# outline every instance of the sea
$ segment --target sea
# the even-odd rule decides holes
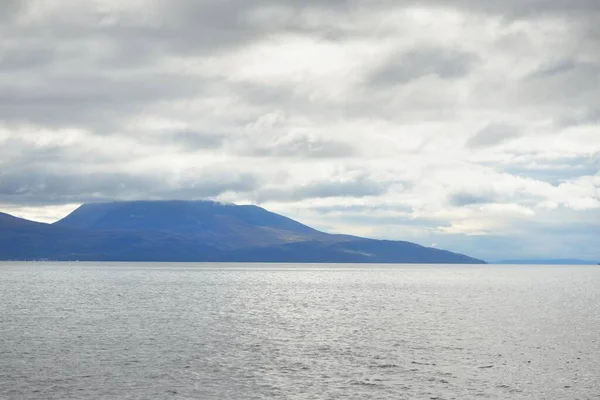
[[[432,399],[600,399],[600,266],[595,266],[264,264],[99,263],[0,263],[0,399]]]

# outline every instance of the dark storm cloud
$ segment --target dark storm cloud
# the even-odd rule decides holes
[[[479,148],[495,146],[511,139],[518,137],[520,134],[519,130],[514,126],[502,123],[493,123],[487,125],[473,136],[467,141],[467,147],[474,148]]]

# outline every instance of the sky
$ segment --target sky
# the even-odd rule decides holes
[[[600,2],[596,0],[424,0],[420,1],[294,0],[133,0],[123,1],[3,0],[0,15],[0,211],[39,221],[54,222],[84,202],[144,199],[210,199],[241,204],[256,204],[325,231],[416,242],[490,260],[517,258],[600,258]]]

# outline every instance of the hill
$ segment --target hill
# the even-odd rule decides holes
[[[242,206],[205,201],[135,201],[85,204],[63,219],[53,224],[46,224],[29,221],[0,213],[0,259],[27,260],[33,259],[107,261],[181,261],[329,262],[352,263],[485,263],[480,260],[447,251],[424,247],[410,242],[367,239],[348,235],[334,235],[321,232],[298,222],[256,206]]]

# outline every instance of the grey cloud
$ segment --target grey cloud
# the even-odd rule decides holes
[[[84,202],[98,200],[105,200],[117,198],[127,198],[144,193],[148,194],[153,192],[153,188],[158,187],[166,182],[156,177],[143,177],[122,173],[90,173],[76,174],[65,172],[55,173],[31,169],[23,169],[0,174],[0,201],[24,204],[58,204],[72,202]]]
[[[76,72],[66,75],[54,75],[50,73],[26,77],[6,75],[0,79],[0,120],[6,123],[32,123],[44,126],[60,127],[71,126],[79,126],[95,131],[116,130],[124,117],[131,118],[137,114],[156,106],[161,102],[187,99],[201,95],[210,85],[200,80],[191,81],[184,76],[163,74],[159,80],[155,75],[142,72],[123,78],[118,75],[97,71],[93,73]]]
[[[572,70],[576,67],[576,63],[572,60],[565,60],[545,65],[539,68],[539,70],[532,74],[531,77],[546,76],[552,76]]]
[[[491,203],[494,202],[494,197],[490,195],[486,195],[470,193],[466,192],[460,192],[458,193],[454,193],[449,196],[449,200],[451,205],[459,207],[467,206],[471,205]]]
[[[467,141],[466,146],[472,148],[479,148],[495,146],[513,138],[520,136],[519,130],[514,126],[502,123],[493,123],[489,124],[478,132]]]
[[[548,14],[553,15],[557,14],[568,15],[588,15],[600,12],[600,6],[598,2],[594,0],[573,0],[566,2],[562,0],[542,0],[534,1],[512,0],[493,0],[489,1],[471,0],[455,0],[451,2],[440,0],[413,0],[404,4],[427,6],[426,5],[465,10],[500,15],[510,18],[518,18]]]
[[[536,160],[534,154],[524,155],[524,160],[511,160],[509,164],[496,165],[495,169],[500,169],[509,174],[519,176],[525,176],[542,182],[546,182],[556,186],[567,180],[572,180],[582,176],[589,176],[593,175],[600,170],[600,160],[589,157],[583,157],[561,158],[549,160],[540,159]]]
[[[416,6],[421,7],[432,7],[449,8],[502,15],[509,17],[518,17],[536,15],[541,13],[556,14],[587,14],[600,12],[600,6],[596,0],[572,0],[568,2],[561,0],[540,0],[534,1],[512,0],[495,0],[489,1],[483,0],[455,0],[451,2],[443,0],[408,0],[400,3],[394,0],[380,0],[369,3],[369,9],[383,10],[395,7],[403,8]],[[305,8],[316,8],[346,12],[353,9],[364,9],[364,2],[360,0],[332,0],[325,2],[318,0],[290,0],[283,4],[275,0],[262,0],[250,2],[230,0],[224,1],[222,5],[213,6],[207,11],[206,2],[196,2],[192,0],[178,0],[171,3],[173,8],[182,10],[182,14],[197,18],[206,18],[208,23],[213,24],[217,21],[221,21],[228,27],[237,26],[245,20],[241,16],[254,7],[285,6],[297,12]],[[236,8],[241,11],[230,16],[225,15],[231,8]]]
[[[344,224],[355,224],[374,227],[378,228],[382,227],[386,228],[391,226],[400,227],[421,227],[427,229],[437,227],[446,223],[442,219],[422,218],[414,218],[412,215],[413,208],[407,205],[340,205],[338,206],[316,206],[310,208],[311,213],[315,213],[319,216],[324,217],[329,221],[338,221]]]
[[[445,79],[449,79],[458,78],[466,76],[473,67],[476,61],[476,56],[472,54],[458,50],[441,48],[423,48],[421,49],[415,49],[398,55],[374,72],[369,80],[373,83],[384,85],[404,84],[420,77],[431,75],[435,75]]]
[[[39,166],[41,170],[48,169],[51,165],[74,166],[80,165],[82,167],[97,165],[105,163],[112,165],[116,162],[121,161],[120,155],[114,149],[95,149],[91,151],[90,147],[82,143],[68,145],[63,143],[57,142],[44,145],[35,145],[35,140],[31,141],[27,141],[24,135],[21,137],[13,137],[0,142],[0,165],[6,174],[11,169],[18,169]],[[42,135],[37,138],[43,139]]]
[[[167,131],[145,139],[146,142],[161,145],[173,145],[186,152],[193,152],[205,150],[220,150],[228,154],[261,158],[265,157],[282,158],[308,158],[321,159],[351,157],[357,154],[355,147],[347,143],[334,140],[327,140],[301,133],[287,134],[275,134],[271,133],[263,134],[259,131],[245,135],[239,135],[235,132],[209,133],[194,131]]]
[[[177,176],[167,173],[162,175],[150,174],[107,172],[92,173],[83,171],[79,173],[50,171],[28,168],[22,168],[0,173],[0,202],[23,204],[59,204],[114,200],[153,199],[160,200],[213,198],[227,192],[243,193],[256,190],[262,179],[254,174],[247,172],[202,170],[192,179],[179,180]]]
[[[600,109],[600,63],[584,62],[578,62],[570,60],[544,65],[522,80],[516,92],[515,100],[532,107],[541,107],[551,108],[554,117],[558,124],[572,116],[584,115],[593,116],[596,110]]]
[[[447,200],[449,205],[455,207],[464,207],[477,206],[489,204],[517,204],[523,206],[535,206],[542,198],[541,196],[530,193],[506,193],[496,190],[483,191],[473,190],[463,190],[456,192],[451,192],[447,194]]]
[[[329,1],[326,6],[316,0],[306,3],[294,1],[283,5],[274,1],[232,1],[214,2],[182,1],[154,1],[131,15],[103,10],[89,5],[70,3],[59,12],[27,26],[21,24],[7,29],[3,39],[8,45],[0,44],[0,54],[4,59],[4,70],[11,69],[0,81],[0,121],[11,123],[29,123],[51,127],[77,126],[105,134],[121,130],[121,121],[169,107],[171,102],[221,97],[265,107],[285,105],[316,111],[322,105],[294,97],[293,90],[272,90],[266,85],[255,85],[244,92],[243,84],[218,78],[207,79],[198,76],[193,68],[183,67],[181,71],[165,73],[160,65],[172,56],[187,59],[208,59],[271,35],[298,30],[298,27],[282,25],[276,20],[258,24],[250,18],[253,12],[266,7],[284,7],[294,12],[313,7],[333,10],[353,4],[345,1]],[[305,33],[312,35],[315,28],[308,27]],[[312,153],[329,153],[325,148]],[[37,3],[33,1],[27,4],[33,9]]]
[[[396,213],[400,212],[403,213],[407,213],[412,211],[412,207],[397,205],[392,206],[384,205],[338,205],[334,206],[319,206],[311,207],[311,211],[321,214],[341,213],[342,214],[366,214],[370,212],[380,212],[382,211]]]
[[[193,151],[209,149],[216,149],[222,147],[225,140],[225,135],[211,134],[192,131],[179,131],[165,134],[163,140],[167,143],[172,143],[187,151]]]
[[[275,142],[269,141],[270,138],[263,139],[260,136],[253,140],[249,137],[242,147],[241,154],[259,157],[280,157],[323,158],[335,158],[352,156],[356,154],[355,148],[349,144],[332,140],[324,140],[316,138],[311,138],[302,134],[284,136]]]
[[[174,185],[167,186],[167,189],[159,187],[155,192],[156,198],[163,199],[186,199],[213,198],[223,194],[232,192],[249,194],[257,190],[264,185],[264,180],[258,175],[252,172],[245,172],[235,168],[224,169],[217,166],[194,171],[193,176],[180,180]]]
[[[233,0],[219,2],[184,0],[155,1],[131,14],[120,14],[72,2],[53,17],[43,19],[30,26],[7,27],[3,39],[18,44],[17,49],[0,49],[6,55],[5,67],[20,71],[0,82],[0,91],[3,95],[0,119],[4,121],[29,122],[53,126],[81,126],[100,131],[117,131],[121,119],[146,112],[152,112],[164,102],[200,98],[215,94],[208,89],[218,85],[221,95],[241,96],[239,83],[206,80],[182,70],[180,74],[167,74],[154,67],[171,56],[190,57],[211,57],[267,37],[287,32],[294,32],[318,37],[323,34],[321,25],[308,22],[302,27],[295,17],[310,10],[319,10],[341,15],[350,11],[381,12],[387,9],[426,5],[440,7],[467,7],[491,13],[513,13],[525,7],[521,1],[498,2],[472,1],[445,2],[441,1],[413,2],[378,1],[366,7],[358,0],[320,1],[290,1],[283,4],[272,0],[241,1]],[[446,79],[464,76],[477,64],[477,57],[457,50],[439,48],[417,49],[406,55],[400,55],[374,74],[373,81],[385,84],[401,83],[423,75],[434,74]],[[246,91],[244,101],[253,104],[260,103],[265,107],[282,104],[312,112],[322,112],[320,103],[296,98],[291,92],[269,90],[262,87]],[[576,1],[568,7],[558,1],[536,2],[535,8],[542,10],[584,10],[588,13],[594,11],[597,3]],[[250,18],[255,12],[274,7],[284,8],[292,16],[284,23],[275,19],[257,22]],[[355,108],[366,113],[380,112],[376,108],[365,107],[364,101],[349,108],[352,115]],[[24,2],[11,1],[14,16]],[[36,68],[35,77],[25,74],[26,68]],[[365,99],[373,98],[373,93],[365,92]],[[342,34],[336,40],[344,40],[349,37]],[[36,7],[36,2],[27,2],[29,7]],[[337,112],[348,111],[343,106]],[[336,23],[326,24],[334,28]],[[52,68],[44,67],[51,62]]]
[[[10,21],[21,12],[24,5],[25,5],[23,0],[3,0],[2,5],[2,10],[0,13],[0,22],[5,21]],[[1,26],[0,31],[1,33]]]
[[[51,49],[43,47],[22,48],[18,47],[16,48],[1,49],[0,54],[0,71],[6,73],[39,67],[46,66],[52,62],[55,58],[55,52]]]
[[[33,104],[44,104],[49,103],[63,105],[93,104],[99,106],[110,106],[111,104],[142,103],[152,101],[185,98],[202,93],[202,81],[197,81],[193,84],[187,79],[179,75],[173,75],[163,74],[160,81],[153,74],[149,75],[141,72],[125,79],[116,74],[99,72],[95,73],[71,73],[67,75],[47,75],[43,77],[33,77],[35,81],[16,81],[7,77],[0,82],[0,103]]]
[[[303,2],[293,1],[283,4],[274,0],[256,0],[252,1],[234,0],[212,1],[180,0],[159,0],[149,2],[132,13],[116,13],[109,7],[102,7],[76,2],[64,4],[59,13],[29,25],[12,26],[15,30],[8,33],[32,40],[44,36],[49,43],[73,43],[88,39],[91,49],[100,44],[110,49],[109,54],[104,54],[96,61],[105,67],[116,66],[137,66],[152,63],[166,55],[201,56],[227,51],[284,30],[294,31],[301,28],[293,22],[298,18],[290,18],[288,23],[283,25],[279,19],[261,20],[259,24],[250,17],[256,12],[266,8],[278,7],[287,9],[290,15],[296,14],[306,7],[323,8],[323,3],[317,1]],[[18,14],[37,7],[43,0],[27,2],[28,7],[23,7],[24,2],[6,0],[11,6],[6,19],[15,19]],[[335,9],[346,7],[353,2],[332,1],[324,8]]]
[[[374,196],[384,194],[387,190],[387,184],[373,181],[366,177],[360,177],[355,179],[346,181],[320,181],[301,186],[282,188],[264,188],[257,192],[256,196],[257,202],[274,201],[294,201],[317,198],[340,197],[359,197]]]
[[[58,204],[121,199],[191,199],[216,197],[226,192],[245,193],[252,193],[264,184],[262,177],[251,171],[246,171],[235,165],[212,164],[205,167],[185,170],[173,170],[167,167],[160,171],[128,170],[122,163],[123,152],[113,148],[94,149],[86,144],[85,140],[72,145],[54,144],[39,146],[18,138],[14,138],[0,142],[0,203],[25,204]],[[124,148],[125,154],[130,150]]]
[[[574,0],[567,3],[562,0],[525,1],[519,0],[493,1],[459,0],[450,2],[441,0],[402,1],[386,0],[369,3],[368,9],[361,0],[333,0],[325,2],[317,0],[298,1],[291,0],[284,3],[274,0],[230,0],[218,1],[173,0],[169,1],[155,1],[135,14],[136,18],[113,15],[109,9],[95,8],[75,3],[63,8],[62,13],[48,24],[53,24],[53,29],[49,29],[47,25],[37,26],[43,33],[71,37],[75,34],[92,29],[96,35],[110,37],[151,38],[158,49],[168,48],[185,53],[206,50],[225,49],[283,30],[296,30],[309,29],[298,24],[298,15],[308,9],[338,12],[342,16],[353,10],[370,11],[382,11],[417,6],[449,8],[510,16],[537,15],[541,13],[554,13],[588,15],[597,13],[600,8],[595,0]],[[277,18],[261,19],[259,24],[254,22],[250,16],[257,11],[274,8],[284,9],[290,17],[283,20]],[[11,0],[4,0],[12,11],[5,14],[14,16],[22,2]],[[28,4],[34,8],[37,2],[33,1]],[[72,18],[84,14],[86,18]]]
[[[451,191],[447,193],[446,198],[449,205],[455,207],[465,207],[489,204],[516,204],[529,207],[537,205],[540,201],[545,199],[543,195],[522,190],[511,192],[507,192],[503,191],[499,188],[490,188],[486,189],[474,189]]]
[[[366,213],[362,214],[343,214],[335,218],[329,218],[329,220],[336,220],[343,221],[346,225],[347,223],[373,227],[375,231],[392,227],[396,229],[409,228],[413,228],[418,227],[425,231],[444,225],[445,221],[434,219],[411,218],[407,216],[385,215],[374,215]],[[389,239],[389,232],[387,232],[382,235],[375,234],[375,236],[384,239]],[[397,239],[407,240],[406,234],[405,232],[403,237]],[[422,240],[416,239],[417,243]]]
[[[585,78],[591,78],[590,81],[596,80],[600,78],[600,64],[585,62],[579,62],[575,60],[567,59],[551,63],[541,65],[539,69],[533,72],[529,77],[530,79],[552,77],[562,74],[572,73],[583,74]]]
[[[316,26],[308,21],[305,26],[299,25],[299,16],[307,10],[324,10],[342,16],[351,11],[375,12],[424,5],[474,10],[505,15],[547,11],[569,13],[578,12],[587,15],[598,10],[597,1],[570,1],[566,7],[563,1],[539,1],[532,5],[528,5],[521,1],[413,1],[399,3],[391,0],[373,2],[367,10],[362,1],[290,1],[283,3],[272,0],[257,0],[253,1],[233,0],[217,1],[174,0],[170,1],[156,1],[132,15],[121,15],[112,13],[109,8],[102,9],[75,3],[65,7],[55,16],[31,26],[22,26],[12,33],[17,37],[30,39],[44,37],[51,43],[58,44],[65,42],[80,43],[88,38],[91,50],[98,44],[110,48],[111,52],[94,61],[103,67],[146,65],[151,64],[169,54],[177,54],[185,56],[213,54],[247,44],[256,40],[285,31],[298,32],[321,35],[322,26]],[[262,19],[257,23],[250,18],[255,12],[276,7],[284,9],[289,17],[284,24],[278,18]],[[464,73],[465,64],[451,58],[442,61],[451,61],[446,70],[435,71],[443,76],[458,76]],[[13,11],[5,14],[14,16],[20,8],[21,1],[7,0]],[[33,0],[27,4],[34,9],[37,3]],[[431,56],[417,54],[414,56],[426,59]],[[408,77],[415,72],[407,71]],[[333,29],[336,24],[327,24]],[[343,39],[342,33],[338,38]]]
[[[570,113],[565,113],[565,115],[558,116],[555,120],[555,124],[559,129],[569,127],[581,125],[592,124],[600,124],[600,108],[595,108],[591,107],[588,109],[582,110],[575,110]]]
[[[386,189],[383,185],[375,182],[371,182],[362,179],[352,182],[324,182],[305,186],[294,192],[302,198],[331,197],[341,197],[345,196],[354,197],[361,197],[377,195],[385,193]]]

